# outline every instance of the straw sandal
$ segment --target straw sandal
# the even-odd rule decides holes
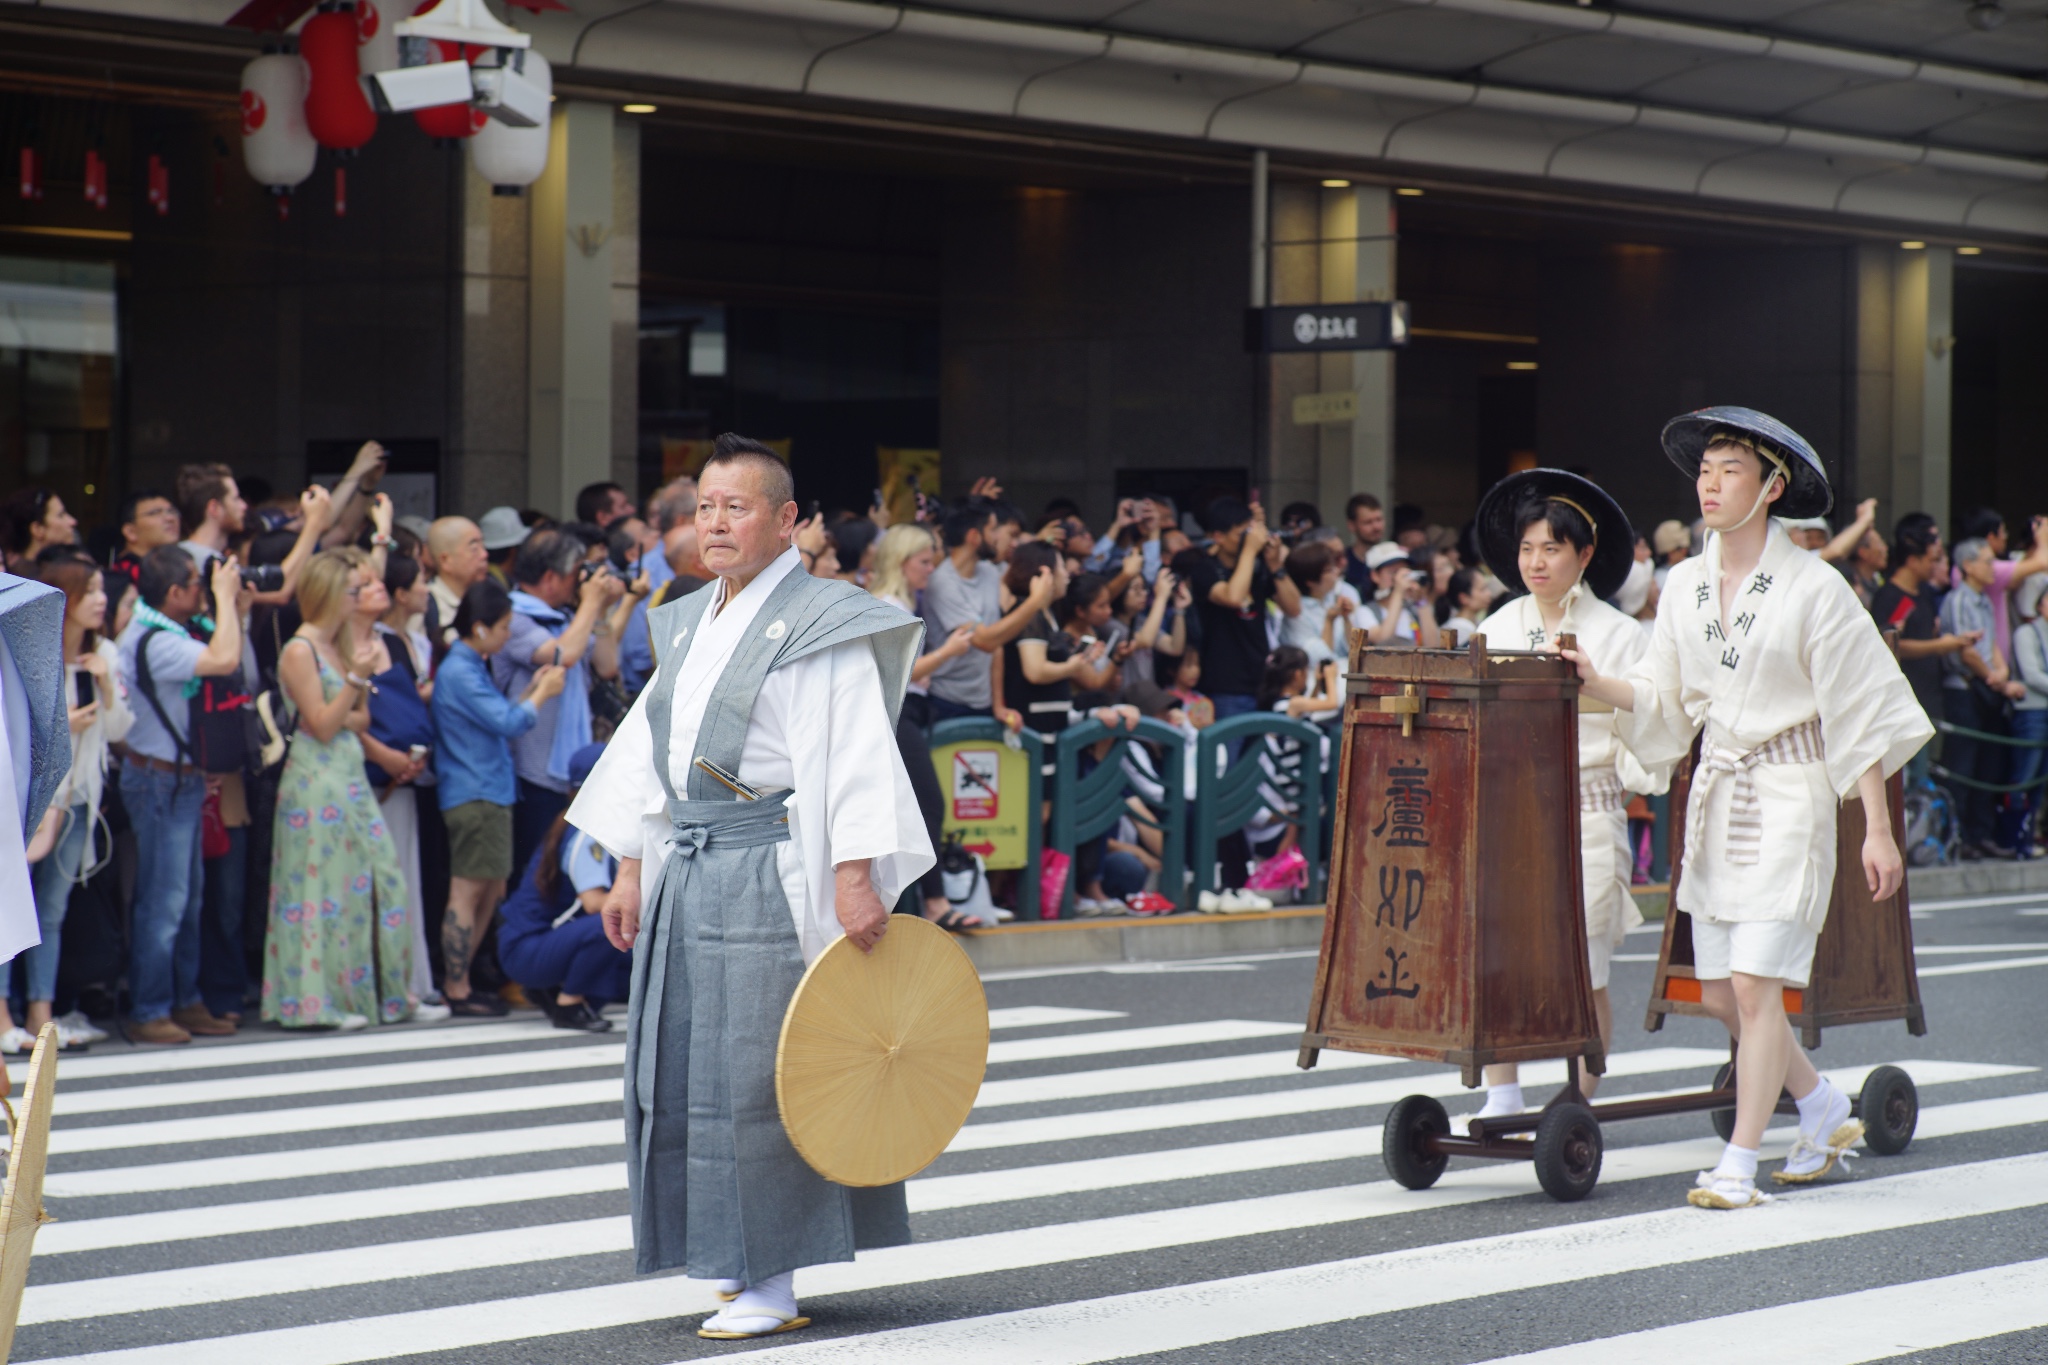
[[[706,1325],[699,1328],[697,1335],[701,1338],[715,1340],[746,1340],[789,1332],[810,1326],[812,1319],[802,1316],[786,1316],[779,1313],[763,1312],[745,1314],[749,1318],[762,1318],[778,1320],[780,1324],[762,1332],[739,1332],[713,1328],[708,1324],[724,1314],[717,1315],[707,1321]]]
[[[1857,1155],[1849,1149],[1864,1137],[1865,1127],[1861,1120],[1852,1118],[1838,1126],[1824,1143],[1816,1143],[1801,1132],[1786,1159],[1787,1168],[1805,1156],[1822,1156],[1822,1164],[1810,1171],[1794,1173],[1784,1168],[1772,1173],[1772,1179],[1779,1184],[1806,1184],[1815,1182],[1828,1173],[1839,1161],[1846,1173],[1848,1161]]]
[[[1757,1191],[1753,1181],[1727,1177],[1718,1177],[1712,1172],[1701,1172],[1693,1189],[1687,1192],[1687,1202],[1694,1207],[1717,1210],[1729,1210],[1760,1206],[1773,1201],[1773,1196]]]

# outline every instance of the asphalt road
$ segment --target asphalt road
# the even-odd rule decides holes
[[[105,1046],[64,1065],[48,1192],[58,1222],[41,1231],[12,1359],[131,1365],[335,1365],[366,1360],[505,1365],[653,1364],[767,1349],[784,1365],[947,1362],[1376,1362],[1781,1360],[2048,1361],[2048,1010],[2048,895],[1931,908],[1915,917],[1931,1033],[1915,1040],[1896,1022],[1831,1031],[1816,1061],[1847,1073],[1899,1061],[1920,1080],[1921,1134],[1901,1156],[1862,1155],[1847,1174],[1754,1211],[1715,1214],[1683,1207],[1684,1190],[1719,1150],[1702,1116],[1609,1125],[1603,1182],[1583,1203],[1553,1203],[1524,1164],[1457,1162],[1434,1190],[1411,1193],[1385,1179],[1378,1130],[1390,1101],[1412,1090],[1442,1094],[1454,1116],[1478,1107],[1439,1066],[1338,1058],[1306,1075],[1291,1066],[1314,963],[1309,955],[1009,974],[988,982],[998,1041],[980,1107],[956,1146],[910,1188],[916,1244],[798,1275],[809,1330],[745,1346],[697,1339],[709,1288],[675,1277],[632,1277],[617,1132],[620,1041],[558,1035],[530,1019],[323,1039],[242,1040],[163,1055]],[[1677,1019],[1655,1036],[1640,1031],[1657,937],[1642,933],[1616,965],[1618,1057],[1604,1097],[1705,1084],[1726,1047],[1712,1025]]]

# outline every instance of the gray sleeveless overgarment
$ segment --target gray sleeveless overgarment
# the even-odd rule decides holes
[[[828,1182],[802,1161],[783,1129],[773,1080],[780,1027],[805,965],[778,869],[777,846],[789,839],[785,792],[746,802],[693,766],[682,796],[672,788],[669,760],[674,689],[703,613],[705,588],[649,613],[650,638],[664,654],[646,699],[657,770],[668,798],[671,847],[634,948],[627,1036],[624,1107],[636,1268],[641,1274],[683,1266],[691,1277],[755,1281],[808,1265],[851,1260],[856,1250],[910,1242],[904,1186],[856,1189]],[[922,627],[917,619],[841,581],[813,578],[797,569],[775,586],[712,690],[694,753],[737,773],[752,709],[768,672],[811,653],[856,639],[868,639],[880,665],[891,733]]]

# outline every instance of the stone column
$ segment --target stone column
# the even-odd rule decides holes
[[[1876,496],[1881,500],[1880,529],[1886,531],[1903,514],[1916,511],[1930,513],[1946,533],[1950,523],[1951,354],[1955,343],[1952,311],[1954,259],[1952,249],[1937,247],[1916,250],[1870,245],[1856,248],[1854,279],[1855,339],[1854,446],[1845,468],[1854,497]]]
[[[1350,422],[1321,427],[1318,502],[1325,518],[1336,524],[1351,493],[1373,492],[1391,512],[1394,484],[1394,354],[1385,350],[1329,354],[1319,357],[1321,391],[1350,390],[1356,394],[1357,414]],[[1382,186],[1358,186],[1322,191],[1321,303],[1391,301],[1395,296],[1395,237],[1391,191]]]
[[[461,172],[460,276],[455,304],[456,400],[440,502],[443,513],[477,517],[494,505],[524,505],[528,456],[528,311],[529,215],[526,197],[500,195],[469,166],[465,155]]]
[[[528,464],[525,489],[529,504],[559,516],[572,516],[576,490],[589,483],[613,478],[615,441],[615,289],[622,222],[618,209],[618,136],[611,104],[567,99],[555,105],[547,171],[531,188]],[[628,226],[637,229],[637,178],[633,177]],[[637,270],[637,238],[624,253]]]

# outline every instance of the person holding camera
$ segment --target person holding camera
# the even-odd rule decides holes
[[[585,543],[561,530],[542,530],[528,537],[513,560],[512,635],[491,661],[492,680],[507,697],[521,695],[542,667],[558,664],[568,672],[559,698],[539,706],[537,724],[513,741],[518,793],[513,829],[513,868],[515,876],[542,842],[555,816],[568,806],[570,760],[593,739],[589,696],[592,676],[617,678],[619,650],[605,616],[626,590],[624,582],[598,565],[585,565]]]
[[[138,839],[129,984],[133,1000],[130,1041],[166,1045],[188,1043],[194,1034],[231,1035],[236,1025],[213,1015],[203,1001],[199,986],[202,873],[201,817],[212,780],[193,759],[190,729],[191,696],[205,677],[224,677],[240,667],[243,651],[240,568],[232,556],[215,557],[206,577],[183,546],[163,546],[146,555],[138,577],[141,601],[118,642],[122,682],[138,702],[120,773],[121,794]],[[195,624],[211,638],[193,633]]]
[[[1394,542],[1382,542],[1369,550],[1366,561],[1374,588],[1374,600],[1364,603],[1353,616],[1353,627],[1365,632],[1370,643],[1376,646],[1417,646],[1430,649],[1441,647],[1441,634],[1434,610],[1428,607],[1435,555],[1428,548],[1412,551]]]
[[[1281,573],[1287,550],[1268,528],[1261,507],[1225,496],[1210,503],[1203,518],[1212,538],[1209,553],[1184,552],[1172,566],[1189,584],[1195,602],[1200,633],[1202,678],[1219,720],[1256,711],[1270,645],[1267,630],[1268,604],[1292,619],[1301,612],[1301,594],[1295,582]]]

